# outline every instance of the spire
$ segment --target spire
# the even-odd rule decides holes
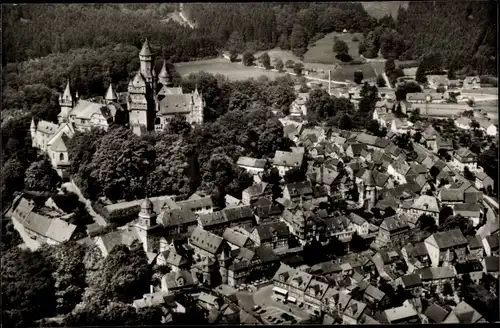
[[[141,50],[139,54],[141,56],[152,56],[149,44],[147,38],[146,38]]]
[[[197,86],[197,84],[196,84],[194,92],[194,93],[197,97],[199,94]]]
[[[36,128],[34,118],[33,116],[32,119],[30,127],[31,130],[35,130]]]
[[[67,84],[63,95],[63,99],[66,100],[72,100],[72,98],[70,88],[70,84],[68,79]]]
[[[112,83],[111,82],[106,93],[105,98],[106,100],[111,101],[116,101],[118,98],[116,92],[114,91]]]
[[[160,78],[165,78],[165,79],[169,78],[169,76],[166,66],[166,61],[164,58],[163,63],[163,65],[160,72],[158,76]]]

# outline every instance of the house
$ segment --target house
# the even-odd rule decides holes
[[[236,165],[244,169],[248,172],[254,175],[264,171],[267,161],[264,159],[258,159],[249,157],[245,157],[243,156],[238,158]]]
[[[167,250],[160,253],[155,262],[159,265],[166,265],[170,267],[172,272],[178,271],[185,270],[189,269],[189,265],[190,263],[189,259],[185,256],[179,254],[173,250]]]
[[[251,282],[265,276],[269,277],[269,273],[275,272],[279,265],[279,259],[270,247],[266,245],[261,245],[261,246],[249,248],[240,248],[234,251],[230,261],[225,267],[227,271],[227,284],[233,288],[242,284]]]
[[[288,227],[285,222],[274,222],[260,225],[254,228],[250,236],[254,242],[256,246],[265,245],[269,246],[273,249],[287,249],[290,236],[290,231]]]
[[[427,318],[430,324],[431,323],[443,323],[450,311],[445,310],[445,309],[438,305],[434,303],[430,305],[429,305],[425,311],[424,314]]]
[[[464,204],[456,204],[453,208],[455,216],[456,215],[460,215],[471,220],[473,223],[474,227],[478,225],[483,215],[483,212],[480,204],[462,203]]]
[[[213,202],[211,196],[201,197],[194,193],[189,199],[181,201],[177,201],[175,204],[182,209],[188,209],[196,214],[204,214],[213,212]]]
[[[230,227],[226,228],[222,236],[223,238],[227,243],[230,247],[232,249],[236,249],[244,247],[244,248],[248,248],[254,246],[254,243],[250,236],[236,230],[237,229],[229,228]]]
[[[283,209],[276,204],[271,200],[267,198],[262,197],[253,204],[254,212],[257,224],[261,224],[269,222],[274,222],[278,220],[280,216],[283,212]]]
[[[196,286],[193,279],[192,273],[186,270],[171,272],[164,275],[161,280],[161,290],[168,293],[173,293],[181,291],[186,289],[190,289]]]
[[[431,288],[431,286],[435,286],[438,290],[442,290],[445,283],[450,283],[453,285],[454,280],[457,275],[454,267],[446,266],[440,267],[429,267],[421,269],[419,273],[423,284],[424,288]]]
[[[440,198],[442,206],[446,205],[450,205],[461,204],[464,202],[465,198],[465,194],[463,189],[453,188],[442,188],[438,195],[439,199]]]
[[[409,274],[401,277],[401,284],[406,291],[410,293],[413,297],[419,297],[422,293],[422,283],[421,278],[419,274]]]
[[[486,117],[481,117],[483,118],[479,118],[475,119],[478,124],[479,122],[479,128],[484,131],[485,131],[487,135],[494,137],[498,134],[498,129],[497,125],[493,124],[492,120],[491,119]]]
[[[367,150],[367,146],[366,144],[356,143],[354,144],[350,144],[347,148],[345,154],[346,152],[346,155],[352,158],[361,156],[362,152]]]
[[[365,289],[363,294],[363,298],[365,302],[373,303],[377,303],[382,301],[386,295],[381,290],[374,286],[370,284],[369,284],[366,289]]]
[[[400,214],[385,218],[380,226],[376,241],[378,245],[385,245],[389,243],[398,243],[404,241],[407,237],[410,232],[410,229],[408,224],[408,220],[404,214]]]
[[[271,192],[270,187],[267,183],[263,182],[262,182],[258,184],[255,184],[249,187],[242,191],[242,203],[245,205],[250,205],[261,197],[266,196]]]
[[[477,76],[467,76],[463,81],[463,89],[477,89],[481,88],[480,82],[480,78]]]
[[[439,219],[440,207],[438,199],[436,197],[427,195],[422,195],[416,199],[410,208],[409,215],[415,218],[419,218],[422,215],[428,215],[435,218],[436,222],[436,225],[439,225]]]
[[[490,235],[483,238],[482,241],[486,255],[489,256],[499,255],[499,235],[500,234],[497,233]]]
[[[241,206],[242,205],[241,200],[237,199],[237,198],[232,196],[228,194],[225,197],[225,203],[226,207],[239,206]]]
[[[176,233],[188,233],[192,232],[198,223],[197,218],[195,213],[190,210],[186,208],[175,208],[170,210],[166,209],[162,210],[155,221],[162,226],[165,233],[169,235]]]
[[[250,206],[246,205],[240,206],[227,207],[221,211],[200,215],[198,219],[199,225],[205,230],[221,235],[227,227],[231,227],[240,226],[250,228],[254,225],[255,218]]]
[[[296,98],[292,103],[290,106],[290,116],[295,117],[305,117],[307,114],[307,109],[305,104],[309,98],[309,93],[298,93]]]
[[[483,259],[484,248],[482,242],[481,237],[477,235],[473,236],[467,236],[468,244],[468,251],[467,260],[470,261],[480,260]]]
[[[118,245],[124,245],[130,247],[134,241],[140,241],[139,237],[136,230],[131,228],[126,228],[128,229],[122,230],[112,231],[106,234],[98,236],[96,239],[96,244],[99,248],[103,257],[107,257],[114,247]]]
[[[21,197],[14,200],[14,204],[8,212],[12,220],[14,227],[19,233],[23,240],[30,249],[35,249],[42,244],[57,245],[71,239],[75,232],[77,226],[67,222],[58,217],[50,218],[41,214],[36,210],[34,201],[25,198]]]
[[[286,302],[288,298],[289,294],[288,288],[290,280],[294,276],[297,269],[294,269],[287,265],[281,262],[280,266],[273,277],[272,281],[274,286],[273,291],[272,298],[279,301]],[[296,298],[295,301],[296,303]]]
[[[305,200],[309,200],[313,198],[313,190],[310,181],[301,181],[303,182],[298,182],[286,184],[283,191],[283,198],[288,200],[292,202],[296,202],[301,199]]]
[[[466,166],[468,167],[470,171],[477,171],[477,156],[468,149],[466,148],[460,148],[455,152],[452,163],[455,167],[461,171],[463,171]]]
[[[203,229],[202,227],[197,227],[192,233],[188,240],[188,245],[192,247],[195,253],[199,258],[210,257],[215,258],[222,250],[223,238]]]
[[[213,308],[218,308],[221,301],[219,297],[212,295],[202,291],[198,297],[197,302],[201,307],[207,310],[211,310]]]
[[[411,104],[423,104],[427,102],[427,93],[421,92],[417,92],[419,93],[407,93],[406,97],[406,101]]]
[[[356,231],[359,236],[365,236],[369,234],[370,232],[370,223],[360,216],[354,213],[351,213],[349,217]]]
[[[453,144],[453,140],[450,138],[444,138],[438,135],[433,143],[432,148],[438,152],[441,150],[449,151],[453,151],[454,149]]]
[[[442,262],[448,263],[452,262],[456,259],[462,262],[465,258],[465,253],[468,242],[459,229],[452,230],[435,233],[427,238],[424,242],[428,252],[432,266],[436,267],[440,266]]]
[[[476,177],[475,182],[475,187],[479,190],[487,190],[490,186],[491,190],[494,190],[494,181],[491,177],[486,174],[482,172],[476,172],[475,177]]]
[[[418,313],[412,305],[407,302],[399,307],[392,308],[384,311],[384,314],[390,324],[411,324],[420,323],[420,319]]]
[[[303,271],[293,269],[289,270],[289,267],[283,264],[282,263],[280,267],[276,273],[273,278],[273,282],[276,286],[284,289],[288,291],[287,301],[299,305],[304,304],[305,300],[305,291],[309,285],[312,278],[312,275]]]
[[[482,315],[468,304],[463,301],[456,305],[456,306],[453,310],[454,314],[455,314],[459,321],[459,323],[470,324],[483,322],[483,318]]]
[[[410,268],[412,265],[411,261],[410,261],[412,258],[416,260],[423,265],[428,266],[426,265],[430,264],[430,260],[428,252],[424,242],[419,242],[421,243],[416,243],[415,245],[409,244],[405,246],[402,248],[402,252],[403,256],[409,267],[409,271],[411,271]]]
[[[395,133],[398,134],[406,134],[409,130],[413,124],[405,118],[396,118],[392,121],[391,125],[390,130]]]
[[[492,275],[496,278],[498,279],[499,269],[500,268],[499,263],[499,257],[497,256],[487,256],[482,260],[482,264],[484,272]]]
[[[273,160],[273,167],[277,168],[281,177],[283,177],[288,170],[301,168],[304,156],[304,153],[279,151],[276,151],[275,156]]]
[[[311,313],[315,313],[315,312],[319,314],[322,307],[322,300],[325,294],[329,287],[329,286],[325,279],[318,277],[313,277],[310,282],[305,292],[304,299],[305,309]]]
[[[350,299],[350,300],[346,307],[343,309],[342,314],[342,324],[358,324],[359,320],[364,313],[367,308],[367,306],[365,303],[357,301],[353,299]]]

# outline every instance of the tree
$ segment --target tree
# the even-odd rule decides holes
[[[302,74],[303,68],[304,70],[304,65],[301,63],[295,63],[294,67],[293,68],[294,71],[297,76],[301,76]]]
[[[230,54],[230,61],[232,62],[236,62],[238,57],[238,53],[235,51],[231,51]]]
[[[333,48],[333,52],[335,52],[339,57],[343,57],[348,55],[349,49],[347,43],[337,38],[334,43]]]
[[[460,229],[465,236],[471,235],[475,235],[475,230],[473,226],[473,222],[470,219],[462,217],[461,215],[450,215],[445,219],[443,223],[440,223],[439,227],[439,231],[446,231],[456,229]]]
[[[172,134],[181,135],[187,135],[191,130],[191,125],[186,121],[185,117],[184,117],[180,115],[175,115],[168,123],[167,128],[166,128],[168,133]]]
[[[398,100],[406,100],[406,97],[407,93],[413,93],[422,92],[422,91],[421,87],[417,84],[413,82],[409,82],[411,83],[405,83],[401,85],[398,86],[395,92],[396,98]]]
[[[363,79],[363,72],[360,70],[358,70],[354,72],[354,82],[358,84],[362,84],[361,83]]]
[[[2,292],[2,319],[3,325],[11,327],[26,327],[35,325],[35,320],[53,315],[55,308],[54,280],[52,277],[53,267],[52,263],[45,258],[41,251],[32,252],[15,247],[2,254],[2,265],[1,272],[2,282],[1,286]]]
[[[385,66],[384,68],[385,72],[387,75],[388,76],[393,72],[395,71],[396,67],[395,62],[393,58],[390,58],[385,61]]]
[[[295,64],[296,63],[292,60],[287,60],[285,63],[285,67],[288,68],[293,68]]]
[[[231,52],[237,53],[241,53],[243,51],[244,47],[244,40],[243,36],[240,31],[236,30],[231,35],[228,40],[226,44],[227,49]]]
[[[443,206],[440,211],[439,216],[439,224],[440,226],[444,224],[444,223],[448,217],[453,215],[453,213],[454,213],[452,208],[448,206]]]
[[[466,179],[470,181],[474,181],[475,180],[475,176],[474,175],[470,170],[467,165],[466,167],[465,165],[464,169],[463,174]]]
[[[365,239],[358,235],[357,232],[353,232],[355,233],[353,234],[350,242],[349,243],[349,248],[352,252],[357,253],[364,251],[368,248],[368,245]]]
[[[259,60],[267,70],[270,69],[271,65],[270,64],[270,58],[268,53],[266,52],[264,52],[259,58]]]
[[[423,214],[418,218],[417,223],[418,228],[422,231],[426,231],[432,233],[436,232],[438,227],[436,226],[436,222],[434,218],[428,215]]]
[[[275,64],[275,66],[278,71],[278,72],[282,72],[284,68],[284,65],[282,60],[280,59],[278,59]]]
[[[255,59],[254,55],[248,51],[245,51],[243,55],[243,62],[245,66],[253,66]]]
[[[230,111],[246,111],[249,107],[250,103],[250,99],[249,96],[243,93],[238,91],[234,91],[231,96],[228,109]]]
[[[24,182],[25,187],[30,190],[41,191],[55,191],[59,186],[61,182],[61,179],[52,167],[52,166],[48,159],[46,158],[37,161],[32,163],[26,171]]]
[[[417,69],[416,73],[415,78],[416,81],[423,84],[427,82],[426,73],[425,69],[422,63],[421,63]]]
[[[374,135],[378,135],[380,131],[380,125],[378,121],[376,120],[371,120],[370,122],[369,120],[366,126],[366,130],[369,132]]]
[[[378,87],[384,87],[386,86],[386,82],[384,78],[380,73],[377,77],[377,78],[376,82]]]
[[[293,183],[298,182],[305,181],[306,179],[305,173],[303,169],[301,168],[292,168],[285,173],[284,179],[287,184],[289,183]]]

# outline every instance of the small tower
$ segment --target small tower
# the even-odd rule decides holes
[[[166,67],[166,60],[164,60],[163,63],[163,65],[160,72],[158,76],[159,83],[163,84],[162,85],[162,86],[171,87],[173,86],[172,79],[172,78],[169,73],[169,72]]]
[[[229,246],[225,245],[223,245],[222,253],[220,254],[218,258],[219,266],[219,271],[221,278],[223,284],[227,284],[228,280],[228,270],[229,266],[231,263],[231,252]]]
[[[61,97],[60,95],[59,102],[61,109],[61,111],[59,115],[58,114],[58,119],[59,123],[67,122],[68,120],[69,115],[73,108],[74,104],[73,98],[71,94],[70,85],[68,80],[64,93]]]
[[[141,131],[141,126],[143,126],[148,130],[152,130],[151,110],[149,110],[150,105],[147,98],[146,82],[138,71],[133,80],[129,83],[128,90],[129,94],[128,99],[129,121],[130,126],[136,134],[140,135]]]
[[[198,124],[202,124],[204,120],[204,114],[203,116],[204,106],[204,101],[196,86],[191,98],[191,124],[195,123]]]
[[[153,204],[150,199],[146,197],[142,203],[141,204],[141,208],[137,222],[137,226],[143,229],[147,230],[152,228],[156,226],[156,214],[153,209]]]
[[[32,119],[30,127],[30,131],[32,142],[32,147],[36,147],[36,127],[35,122],[33,116]]]
[[[149,44],[148,40],[146,38],[141,50],[139,54],[140,64],[140,72],[151,89],[154,90],[155,74],[152,66],[153,58]]]
[[[367,170],[363,175],[364,187],[364,198],[362,199],[365,199],[367,203],[367,210],[369,211],[375,206],[376,200],[376,189],[375,182],[373,177],[373,173],[371,170]]]
[[[111,82],[107,90],[105,97],[106,103],[108,104],[112,102],[116,102],[118,99],[117,95],[113,87],[113,85]]]

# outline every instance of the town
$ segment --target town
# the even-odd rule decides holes
[[[22,144],[9,135],[22,148],[30,149],[15,158],[35,158],[21,178],[24,188],[14,189],[15,173],[2,178],[3,187],[11,199],[3,210],[2,263],[10,266],[1,276],[9,282],[19,273],[31,290],[16,290],[13,283],[2,293],[14,298],[15,293],[51,293],[46,302],[30,309],[9,310],[9,324],[51,326],[166,324],[381,324],[478,323],[499,322],[498,116],[485,108],[499,97],[479,74],[455,74],[448,68],[430,69],[436,58],[424,57],[418,69],[396,67],[394,59],[386,59],[384,71],[376,78],[364,78],[357,70],[352,81],[338,81],[313,78],[314,69],[295,69],[296,75],[233,82],[204,72],[177,80],[175,68],[163,57],[157,70],[154,39],[143,37],[136,58],[138,68],[125,83],[107,83],[103,95],[86,97],[74,81],[67,79],[59,90],[57,122],[29,114]],[[267,70],[269,57],[254,69]],[[230,97],[224,95],[224,88],[232,90]]]

